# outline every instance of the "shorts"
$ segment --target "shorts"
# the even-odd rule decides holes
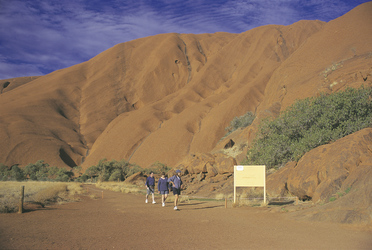
[[[181,190],[182,189],[173,187],[173,194],[176,195],[180,195],[181,191]]]
[[[149,186],[147,189],[147,194],[149,195],[150,194],[154,194],[154,186]]]
[[[164,195],[165,194],[169,194],[169,191],[167,190],[163,191],[160,191],[160,194]]]

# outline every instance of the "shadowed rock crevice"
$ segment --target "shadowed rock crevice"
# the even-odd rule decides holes
[[[192,72],[191,62],[190,64],[187,48],[187,46],[183,39],[182,39],[179,34],[178,37],[182,42],[184,45],[184,52],[185,58],[187,63],[188,75],[187,83],[189,83],[191,79],[191,70]],[[179,48],[182,50],[180,47]]]
[[[199,51],[204,57],[205,61],[204,59],[204,63],[207,63],[207,57],[204,52],[202,47],[199,41],[197,41],[197,47]]]
[[[224,149],[232,148],[235,144],[235,142],[231,139],[225,144]]]
[[[77,165],[73,159],[69,156],[63,148],[62,147],[59,151],[59,155],[62,161],[67,165],[72,168],[72,167],[76,167]]]
[[[9,86],[10,82],[8,81],[7,81],[3,84],[3,88],[1,89],[1,93],[3,93],[3,90]]]

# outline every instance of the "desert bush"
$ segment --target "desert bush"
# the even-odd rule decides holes
[[[117,161],[115,160],[107,161],[107,159],[103,159],[95,166],[90,167],[86,170],[85,175],[89,178],[93,179],[100,181],[123,181],[129,176],[135,173],[142,171],[142,168],[135,164],[131,164],[125,160]]]
[[[24,173],[22,169],[17,166],[19,165],[13,165],[13,166],[9,168],[9,167],[1,163],[0,164],[0,181],[8,181],[12,180],[16,181],[20,181],[25,179],[25,177]]]
[[[222,139],[224,138],[239,128],[243,128],[248,126],[251,125],[255,118],[255,115],[250,111],[248,112],[242,116],[238,117],[234,117],[234,119],[230,122],[230,126],[226,127],[225,129],[227,132]]]
[[[362,87],[358,89],[349,88],[342,92],[338,92],[330,95],[323,94],[318,97],[307,98],[302,100],[297,101],[283,112],[279,117],[273,120],[266,120],[261,123],[259,127],[259,131],[253,145],[247,152],[247,160],[242,164],[264,164],[269,168],[281,166],[290,161],[297,161],[307,152],[314,148],[336,140],[367,127],[372,127],[372,88]]]
[[[60,181],[67,182],[71,180],[73,176],[73,172],[64,168],[53,167],[49,167],[49,165],[42,160],[38,160],[35,164],[29,164],[23,168],[18,167],[18,165],[15,165],[9,168],[5,164],[0,164],[0,181],[20,181],[29,179],[35,181]]]
[[[114,181],[121,180],[122,178],[122,170],[120,169],[115,169],[111,174],[108,180],[109,181]]]
[[[84,174],[75,179],[75,181],[80,182],[86,182],[89,178],[90,177],[86,174]]]
[[[67,170],[64,168],[59,168],[56,174],[57,175],[55,179],[53,180],[63,182],[67,182],[72,178],[73,174],[71,171]]]
[[[59,170],[59,168],[55,166],[51,167],[49,167],[48,172],[48,174],[49,178],[54,179],[57,177],[57,174]]]
[[[7,166],[1,163],[0,164],[0,180],[4,181],[8,180],[8,172],[9,170]]]
[[[24,174],[30,178],[32,180],[47,180],[48,176],[48,169],[49,165],[42,160],[38,160],[35,164],[28,164],[24,169]]]
[[[157,161],[153,163],[150,168],[143,169],[141,172],[148,175],[152,172],[154,172],[154,174],[159,174],[163,172],[165,173],[169,172],[172,168],[158,161]]]
[[[20,181],[25,179],[25,176],[21,168],[18,167],[18,165],[13,165],[10,170],[10,174],[11,180],[13,180]]]
[[[33,164],[29,164],[23,169],[24,175],[29,177],[30,180],[45,181],[61,181],[65,182],[70,181],[73,175],[73,172],[65,169],[66,168],[59,168],[54,166],[50,167],[48,163],[44,163],[44,160],[40,160]]]

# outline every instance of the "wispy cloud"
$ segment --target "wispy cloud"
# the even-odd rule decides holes
[[[67,67],[87,60],[116,44],[156,34],[173,32],[184,33],[213,33],[219,31],[240,33],[258,26],[269,24],[280,24],[287,25],[302,19],[317,19],[328,21],[343,14],[364,1],[332,0],[327,1],[317,0],[302,1],[298,0],[188,0],[181,1],[173,0],[148,1],[144,0],[67,0],[63,1],[49,0],[18,0],[6,1],[0,0],[0,79],[15,77],[45,74],[58,69]]]

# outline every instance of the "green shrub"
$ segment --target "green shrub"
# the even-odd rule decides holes
[[[135,164],[131,164],[125,160],[117,161],[115,160],[107,161],[107,159],[101,159],[98,164],[87,169],[85,173],[86,176],[92,179],[97,179],[100,181],[123,181],[129,176],[137,172],[142,171],[142,168]]]
[[[102,182],[107,181],[123,181],[128,177],[136,173],[141,172],[145,174],[149,174],[150,172],[154,172],[155,174],[159,174],[162,172],[168,172],[171,168],[162,163],[158,162],[153,163],[150,168],[143,169],[139,166],[135,164],[132,164],[125,160],[118,161],[114,160],[109,161],[106,159],[101,159],[98,164],[87,169],[82,177],[83,178],[78,178],[78,181],[84,181],[89,178],[92,180],[97,180]]]
[[[350,192],[351,188],[352,187],[348,187],[345,191],[345,194],[348,194]]]
[[[148,175],[152,172],[156,173],[154,174],[159,174],[163,172],[166,173],[172,169],[173,168],[171,168],[164,164],[159,162],[160,161],[157,161],[153,163],[150,168],[143,169],[141,172]]]
[[[48,171],[48,175],[50,179],[55,179],[57,176],[59,169],[58,167],[54,166],[53,167],[49,167]]]
[[[53,167],[49,167],[49,164],[45,163],[42,159],[33,164],[29,164],[23,168],[18,167],[18,165],[15,165],[9,168],[3,164],[0,164],[0,181],[6,181],[10,180],[15,181],[20,181],[28,179],[38,181],[61,181],[66,182],[71,180],[73,176],[72,172],[63,168]]]
[[[121,180],[123,179],[122,175],[122,171],[120,169],[116,169],[110,174],[112,175],[110,175],[108,180],[111,181],[116,181]]]
[[[85,174],[82,175],[75,179],[75,181],[80,182],[86,182],[89,178],[89,176]]]
[[[25,179],[25,176],[22,170],[22,169],[19,168],[18,165],[13,165],[11,168],[11,180],[21,181]]]
[[[4,181],[8,180],[9,172],[9,170],[7,166],[1,163],[0,164],[0,180]]]
[[[57,175],[54,180],[57,181],[64,182],[68,182],[70,180],[73,175],[73,173],[71,171],[67,170],[64,168],[59,168],[56,174]]]
[[[250,111],[248,112],[242,116],[238,117],[234,117],[234,119],[230,122],[230,126],[226,127],[225,129],[227,132],[222,139],[224,138],[239,128],[243,128],[248,126],[251,125],[255,118],[255,115]]]
[[[279,117],[273,120],[266,120],[261,123],[259,127],[259,131],[253,145],[247,153],[247,160],[242,164],[263,164],[270,168],[280,166],[290,161],[297,161],[307,152],[314,148],[336,140],[367,127],[372,127],[372,104],[371,99],[372,91],[372,87],[366,88],[362,87],[358,89],[349,88],[342,92],[338,92],[330,95],[323,94],[319,97],[307,98],[296,102],[282,113]]]
[[[330,197],[329,200],[331,202],[335,201],[336,200],[338,199],[335,197]]]
[[[17,164],[9,168],[5,165],[0,163],[0,181],[10,181],[12,180],[17,181],[21,181],[25,179],[25,176],[23,170],[20,168],[19,168]]]
[[[24,169],[24,174],[30,178],[31,180],[35,180],[44,181],[48,180],[49,175],[48,172],[49,164],[46,163],[45,164],[43,160],[39,160],[34,164],[28,164]]]

